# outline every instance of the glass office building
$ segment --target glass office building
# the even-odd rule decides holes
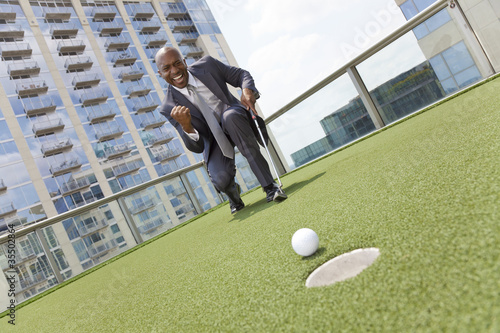
[[[71,210],[199,162],[202,157],[187,150],[173,128],[158,111],[166,84],[157,73],[154,56],[165,45],[178,47],[189,64],[208,54],[228,64],[237,65],[207,5],[204,0],[174,1],[141,1],[1,0],[0,5],[0,210],[0,232],[5,233],[7,225],[24,226]],[[120,204],[110,204],[17,239],[17,257],[14,269],[19,279],[16,286],[18,303],[25,300],[117,254],[159,234],[221,203],[223,199],[214,189],[204,168],[200,167],[179,178],[167,181],[124,198]],[[244,158],[237,153],[238,181],[246,191],[259,185]],[[6,243],[0,249],[0,264],[5,274],[8,268]],[[124,207],[129,212],[126,220],[119,213]]]

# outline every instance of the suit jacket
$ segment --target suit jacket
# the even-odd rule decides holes
[[[183,94],[168,84],[165,97],[161,106],[160,111],[176,129],[189,150],[196,153],[202,153],[206,162],[208,162],[210,157],[210,152],[214,149],[220,149],[217,144],[204,118],[198,108],[191,103]],[[229,91],[227,84],[243,89],[248,88],[259,94],[252,77],[249,72],[237,67],[228,66],[217,60],[209,56],[205,56],[188,67],[188,71],[199,80],[216,96],[224,103],[231,107],[238,106],[244,108],[239,99],[232,95]],[[200,139],[197,141],[192,140],[183,130],[181,125],[170,116],[171,110],[178,105],[184,106],[190,109],[192,126],[199,132]],[[252,111],[250,109],[247,114],[249,122],[260,144],[263,144],[254,122],[251,116]],[[266,141],[268,141],[268,137],[264,122],[261,117],[256,117]]]

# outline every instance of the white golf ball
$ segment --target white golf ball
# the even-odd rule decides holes
[[[303,228],[296,231],[292,237],[291,243],[293,248],[296,253],[302,256],[309,256],[313,254],[317,251],[319,244],[319,238],[315,231],[308,228]]]

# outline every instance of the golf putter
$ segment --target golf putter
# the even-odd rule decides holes
[[[279,188],[276,192],[272,200],[278,203],[279,203],[287,199],[288,198],[287,196],[282,189],[283,186],[278,173],[275,165],[271,156],[265,140],[256,118],[256,117],[252,110],[249,110],[251,113],[256,126],[265,149],[277,178],[279,184]]]

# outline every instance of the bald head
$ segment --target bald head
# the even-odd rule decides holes
[[[158,51],[155,56],[155,62],[159,70],[160,68],[159,64],[167,53],[175,53],[180,57],[182,58],[182,56],[179,51],[175,48],[169,46],[165,46]]]

